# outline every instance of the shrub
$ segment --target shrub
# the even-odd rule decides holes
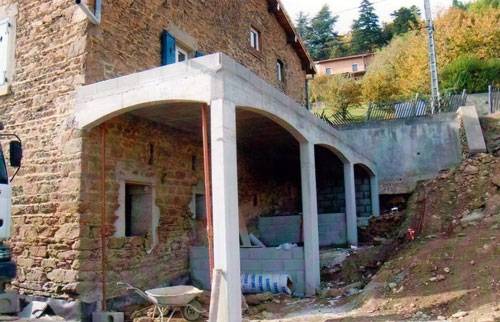
[[[496,58],[492,58],[487,60],[483,60],[473,56],[467,55],[465,56],[461,56],[446,66],[441,73],[442,87],[444,92],[457,92],[466,89],[468,93],[486,92],[489,84],[500,82],[500,59]]]

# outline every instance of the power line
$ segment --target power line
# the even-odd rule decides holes
[[[335,15],[339,14],[355,10],[359,10],[359,6],[355,7],[354,7],[346,9],[341,10],[336,12],[332,11],[332,13],[337,14]],[[372,4],[373,5],[378,4],[380,3],[390,1],[388,0],[381,0],[377,1],[373,1]]]

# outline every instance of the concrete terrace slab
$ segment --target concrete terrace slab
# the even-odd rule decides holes
[[[168,65],[129,75],[81,87],[77,92],[74,119],[77,128],[85,130],[91,129],[99,124],[116,116],[139,109],[177,103],[204,103],[209,105],[213,101],[221,98],[233,102],[238,109],[250,110],[265,115],[285,128],[300,142],[306,140],[312,143],[323,145],[330,148],[342,158],[354,163],[362,163],[376,173],[376,164],[350,144],[347,136],[316,117],[309,111],[279,90],[269,84],[233,59],[220,53],[197,58],[181,63]]]

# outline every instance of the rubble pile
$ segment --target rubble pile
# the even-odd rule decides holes
[[[496,112],[498,113],[492,115],[486,116],[480,118],[480,122],[483,130],[485,141],[489,153],[495,156],[500,157],[500,112]]]
[[[373,243],[377,245],[388,239],[394,238],[398,229],[403,222],[404,218],[404,213],[396,209],[377,217],[370,217],[369,223],[367,227],[363,229],[359,229],[360,239],[364,242]]]
[[[460,166],[454,169],[443,172],[436,178],[420,185],[410,200],[409,209],[409,216],[411,220],[411,225],[418,233],[426,235],[434,235],[443,233],[449,235],[468,225],[472,225],[480,219],[500,212],[500,195],[499,191],[500,179],[500,159],[490,154],[479,154],[464,160]]]

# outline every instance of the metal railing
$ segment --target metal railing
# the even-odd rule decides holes
[[[366,115],[361,117],[354,117],[348,110],[334,111],[321,103],[322,109],[313,113],[318,117],[331,125],[335,127],[339,127],[373,121],[409,119],[428,116],[432,115],[431,103],[429,99],[417,96],[413,100],[407,101],[369,103]],[[436,113],[443,113],[456,112],[458,108],[466,104],[467,94],[465,90],[460,94],[452,94],[444,95],[440,98],[439,107]],[[497,88],[496,97],[497,98],[496,105],[498,107],[500,97]]]
[[[492,114],[498,112],[500,112],[500,89],[493,85],[489,85],[488,88],[488,94],[489,112]]]
[[[465,88],[461,94],[451,94],[445,95],[440,98],[440,101],[438,113],[444,113],[455,112],[457,111],[459,107],[464,106],[466,105],[467,97],[467,93]]]
[[[411,101],[396,102],[380,103],[370,103],[368,109],[366,117],[366,121],[381,120],[392,120],[399,119],[412,118],[426,116],[431,114],[431,106],[430,101],[425,99],[421,99],[417,97],[417,98]]]

